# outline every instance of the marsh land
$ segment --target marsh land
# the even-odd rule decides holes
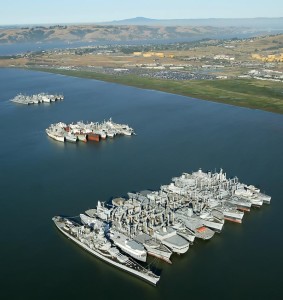
[[[65,49],[55,49],[32,52],[9,56],[1,56],[0,61],[0,67],[13,67],[37,70],[71,76],[90,78],[143,88],[151,89],[234,105],[269,111],[283,114],[283,34],[245,38],[221,39],[204,39],[197,41],[154,44],[147,43],[133,44],[115,44],[78,47],[72,47]]]

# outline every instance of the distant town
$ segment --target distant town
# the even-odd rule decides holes
[[[144,88],[154,89],[213,101],[283,113],[282,97],[281,87],[283,79],[283,34],[274,34],[246,38],[212,39],[205,38],[200,40],[191,42],[133,43],[104,44],[78,47],[70,46],[69,48],[61,49],[42,50],[0,57],[0,67],[11,67],[31,69],[63,74],[73,76],[84,77],[113,82]]]
[[[134,45],[104,45],[52,50],[27,53],[11,57],[1,58],[0,65],[13,67],[17,66],[26,67],[49,68],[65,70],[87,71],[112,75],[132,75],[151,78],[175,80],[209,80],[222,79],[251,78],[274,81],[283,81],[283,34],[243,39],[214,40],[206,39],[195,42],[164,44],[151,45],[147,44],[138,46]]]

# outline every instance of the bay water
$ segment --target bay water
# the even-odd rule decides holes
[[[0,153],[1,261],[0,282],[2,299],[138,299],[256,299],[280,299],[282,290],[283,251],[283,197],[283,115],[232,106],[164,93],[86,79],[15,69],[0,69]],[[201,168],[205,171],[223,168],[229,177],[237,176],[241,182],[255,185],[272,197],[271,204],[244,214],[243,225],[226,222],[222,232],[209,241],[196,241],[186,254],[172,257],[172,265],[159,261],[154,266],[161,274],[161,279],[156,288],[91,256],[60,233],[50,219],[55,215],[75,216],[88,209],[96,206],[98,200],[109,202],[112,197],[126,196],[127,192],[147,189],[156,190],[163,184],[169,184],[172,177]],[[53,141],[45,133],[45,128],[54,122],[102,121],[111,117],[116,123],[127,123],[136,130],[137,136],[108,139],[99,143],[92,142],[72,144]],[[63,93],[66,99],[61,102],[26,106],[9,102],[17,93],[32,94],[40,92]]]

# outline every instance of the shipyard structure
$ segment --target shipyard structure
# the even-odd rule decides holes
[[[58,229],[70,239],[95,256],[152,284],[156,285],[160,277],[144,266],[147,260],[147,256],[151,255],[170,263],[172,254],[176,253],[181,255],[187,252],[196,239],[210,240],[216,233],[220,233],[226,221],[242,223],[244,212],[250,211],[252,206],[258,207],[270,203],[271,197],[263,193],[257,187],[239,182],[237,177],[228,179],[222,169],[218,172],[203,172],[201,169],[192,173],[184,173],[180,176],[172,178],[172,182],[167,185],[162,185],[158,191],[151,191],[147,190],[135,193],[129,193],[127,198],[114,198],[111,204],[98,201],[97,207],[86,211],[77,218],[56,216],[53,220]]]
[[[55,124],[51,124],[46,130],[47,135],[51,138],[57,141],[62,142],[72,142],[83,141],[81,142],[94,141],[99,142],[101,139],[112,138],[118,135],[123,135],[130,136],[135,134],[132,128],[125,124],[120,124],[113,122],[111,118],[109,120],[101,122],[102,123],[96,122],[84,123],[82,120],[76,123],[68,124],[61,122]]]

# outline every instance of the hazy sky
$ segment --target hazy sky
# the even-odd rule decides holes
[[[263,0],[182,0],[142,0],[138,1],[132,0],[79,0],[81,1],[70,0],[0,0],[0,25],[15,24],[33,24],[56,23],[84,23],[117,20],[141,16],[149,18],[163,19],[200,18],[235,18],[258,17],[283,17],[283,0],[273,0],[269,1]]]

